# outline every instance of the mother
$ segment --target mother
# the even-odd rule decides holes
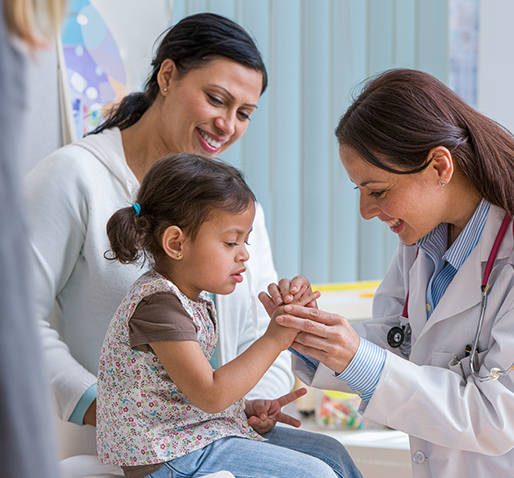
[[[511,218],[514,213],[514,138],[508,131],[465,104],[455,93],[426,73],[403,69],[389,71],[368,82],[362,92],[342,118],[336,130],[343,167],[360,192],[360,209],[363,219],[379,218],[400,238],[399,246],[373,301],[373,318],[352,328],[342,316],[289,305],[285,310],[297,316],[278,319],[279,323],[302,330],[295,344],[294,368],[301,379],[317,387],[352,390],[362,396],[361,413],[369,419],[410,434],[414,477],[484,476],[511,477],[514,464],[514,374],[503,374],[497,381],[487,379],[492,368],[509,369],[514,359],[514,242]],[[480,312],[484,270],[502,223],[509,224],[497,253],[489,283],[487,306],[476,351],[472,350]],[[386,339],[393,327],[411,326],[411,347]],[[389,339],[402,336],[395,328]]]
[[[35,260],[36,304],[37,315],[41,323],[43,343],[60,418],[78,424],[95,424],[96,374],[101,346],[110,319],[132,283],[141,273],[139,266],[117,265],[103,257],[110,246],[105,231],[107,220],[115,211],[130,204],[144,174],[157,159],[179,152],[198,153],[213,158],[241,138],[267,84],[267,73],[256,45],[241,27],[228,19],[212,14],[199,14],[184,19],[167,32],[159,47],[144,92],[127,96],[105,122],[91,135],[57,151],[42,161],[29,175],[26,182],[27,209]],[[262,208],[257,206],[248,271],[245,280],[232,295],[216,297],[218,311],[227,327],[220,330],[219,363],[230,361],[265,331],[269,318],[255,296],[276,278]],[[290,391],[293,383],[289,357],[283,354],[275,363],[253,393],[253,397],[275,398]],[[61,313],[60,336],[47,324],[56,300]],[[281,294],[277,287],[273,295],[279,303]],[[300,279],[291,284],[292,291],[302,283]]]

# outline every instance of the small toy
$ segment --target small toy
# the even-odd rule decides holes
[[[318,424],[323,427],[334,429],[351,429],[355,430],[360,429],[369,424],[369,421],[363,418],[358,412],[358,408],[360,403],[360,399],[358,395],[348,393],[332,391],[318,391],[317,404],[315,417]]]

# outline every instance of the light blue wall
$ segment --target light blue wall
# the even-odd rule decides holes
[[[448,0],[174,0],[173,23],[188,15],[203,11],[210,11],[230,17],[245,27],[256,39],[269,71],[270,85],[260,101],[258,113],[253,117],[245,137],[225,154],[226,159],[243,170],[265,211],[277,269],[280,276],[291,277],[303,272],[314,283],[378,279],[384,274],[397,243],[397,238],[379,220],[363,221],[359,216],[358,197],[339,162],[333,129],[350,102],[352,89],[367,76],[392,67],[410,67],[427,71],[447,84],[449,75],[448,20]]]

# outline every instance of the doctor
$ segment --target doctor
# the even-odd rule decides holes
[[[295,371],[304,382],[320,388],[343,390],[349,388],[362,396],[361,413],[368,419],[410,434],[414,477],[512,477],[514,466],[514,374],[508,373],[514,359],[514,251],[513,226],[510,217],[514,212],[514,137],[499,125],[471,108],[447,87],[426,73],[404,69],[388,71],[368,82],[341,120],[336,130],[342,164],[360,194],[360,212],[364,219],[376,218],[385,222],[401,241],[373,302],[373,319],[351,327],[343,317],[310,308],[287,306],[288,315],[277,319],[280,324],[301,330],[295,343]],[[487,303],[483,304],[482,281],[488,282]],[[481,334],[475,338],[483,305]],[[487,276],[487,261],[493,271]],[[495,254],[493,243],[500,244]]]

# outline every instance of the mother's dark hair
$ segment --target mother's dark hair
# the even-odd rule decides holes
[[[122,130],[136,123],[153,103],[159,92],[157,77],[162,64],[167,59],[172,59],[179,74],[183,76],[192,70],[204,67],[217,57],[221,56],[233,60],[246,67],[262,73],[262,85],[261,94],[266,90],[268,80],[266,68],[256,44],[249,35],[241,26],[229,19],[222,16],[210,13],[202,13],[186,17],[167,31],[160,44],[152,64],[152,71],[145,84],[144,91],[130,94],[123,99],[118,106],[111,110],[105,121],[90,134],[94,134],[113,127],[118,127]]]
[[[360,94],[342,117],[335,131],[339,144],[351,147],[365,160],[376,167],[397,174],[412,174],[426,169],[431,159],[427,157],[431,149],[440,146],[446,147],[463,172],[469,179],[482,197],[514,215],[514,136],[502,126],[473,109],[456,94],[437,79],[421,71],[406,69],[395,69],[384,72],[368,81]]]

